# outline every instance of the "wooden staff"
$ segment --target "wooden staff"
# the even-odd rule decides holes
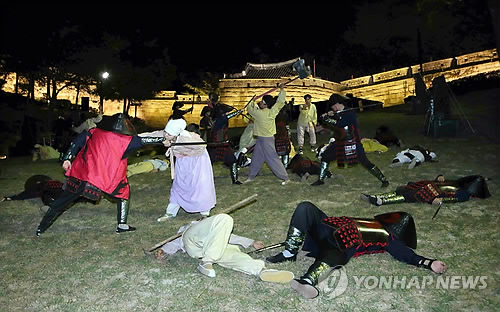
[[[229,214],[233,212],[252,201],[257,198],[258,194],[255,194],[251,196],[234,204],[219,214],[226,213],[224,214]],[[148,253],[149,253],[166,244],[167,243],[172,241],[180,237],[181,237],[184,232],[184,231],[181,232],[176,234],[158,243],[152,247],[147,250],[144,251]],[[201,218],[196,221],[200,221],[204,218]]]
[[[175,158],[174,160],[173,150],[170,150],[170,165],[171,179],[174,180],[175,176],[175,171],[174,166]]]

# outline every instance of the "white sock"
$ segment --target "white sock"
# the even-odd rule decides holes
[[[129,229],[129,225],[127,224],[118,224],[118,228],[123,229]]]
[[[312,285],[312,281],[308,278],[304,278],[303,280],[310,284],[311,285]]]
[[[169,203],[166,209],[166,215],[168,215],[174,217],[176,216],[180,208],[180,205],[171,203]]]
[[[289,258],[294,256],[294,254],[287,250],[285,250],[281,253],[283,254],[285,258]]]

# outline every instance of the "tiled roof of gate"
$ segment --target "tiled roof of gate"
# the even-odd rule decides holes
[[[278,79],[283,77],[287,77],[296,76],[297,72],[293,69],[292,65],[301,58],[296,58],[291,60],[277,63],[259,64],[247,63],[244,70],[240,73],[230,74],[226,78],[234,78],[257,79]]]

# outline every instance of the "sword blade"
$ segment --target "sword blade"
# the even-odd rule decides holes
[[[248,252],[247,253],[247,254],[258,253],[268,250],[274,249],[279,247],[284,246],[284,242],[280,242],[282,243],[277,243],[272,245],[266,246],[262,248],[258,249]]]

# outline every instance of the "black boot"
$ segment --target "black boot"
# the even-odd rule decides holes
[[[266,260],[271,263],[278,263],[286,261],[295,261],[297,253],[305,238],[305,234],[296,228],[290,225],[287,235],[287,237],[284,243],[285,250],[289,252],[294,256],[289,257],[285,257],[282,252],[274,256],[267,257]]]
[[[118,233],[127,232],[136,230],[136,228],[131,226],[127,225],[128,214],[129,208],[129,201],[125,199],[119,199],[117,203],[117,219],[118,225],[116,229],[117,234]]]
[[[361,194],[360,197],[361,199],[370,203],[374,205],[379,206],[389,204],[400,203],[404,203],[405,199],[403,195],[399,195],[395,192],[388,192],[390,193],[386,193],[374,195]]]
[[[246,155],[246,153],[247,149],[245,148],[238,154],[237,161],[237,166],[240,168],[248,166],[250,164],[250,160]]]
[[[232,180],[232,184],[238,184],[236,185],[243,184],[239,181],[238,180],[238,168],[237,163],[233,163],[231,166],[230,170],[231,180]]]
[[[322,161],[320,165],[320,171],[319,176],[317,181],[311,184],[311,186],[316,186],[323,185],[324,183],[324,179],[330,174],[331,177],[331,174],[328,169],[329,165],[329,163],[324,161]]]
[[[373,166],[369,171],[372,175],[376,177],[378,180],[382,182],[381,188],[382,187],[386,187],[390,184],[389,183],[382,172],[380,170],[377,166],[373,165]]]
[[[280,157],[285,169],[287,169],[290,161],[289,156],[289,154],[285,154],[287,155],[283,155]]]
[[[305,298],[308,299],[313,299],[319,295],[319,290],[315,287],[324,280],[330,275],[333,270],[331,266],[324,262],[320,261],[315,261],[309,268],[306,274],[299,279],[293,280],[290,285],[295,290]]]

